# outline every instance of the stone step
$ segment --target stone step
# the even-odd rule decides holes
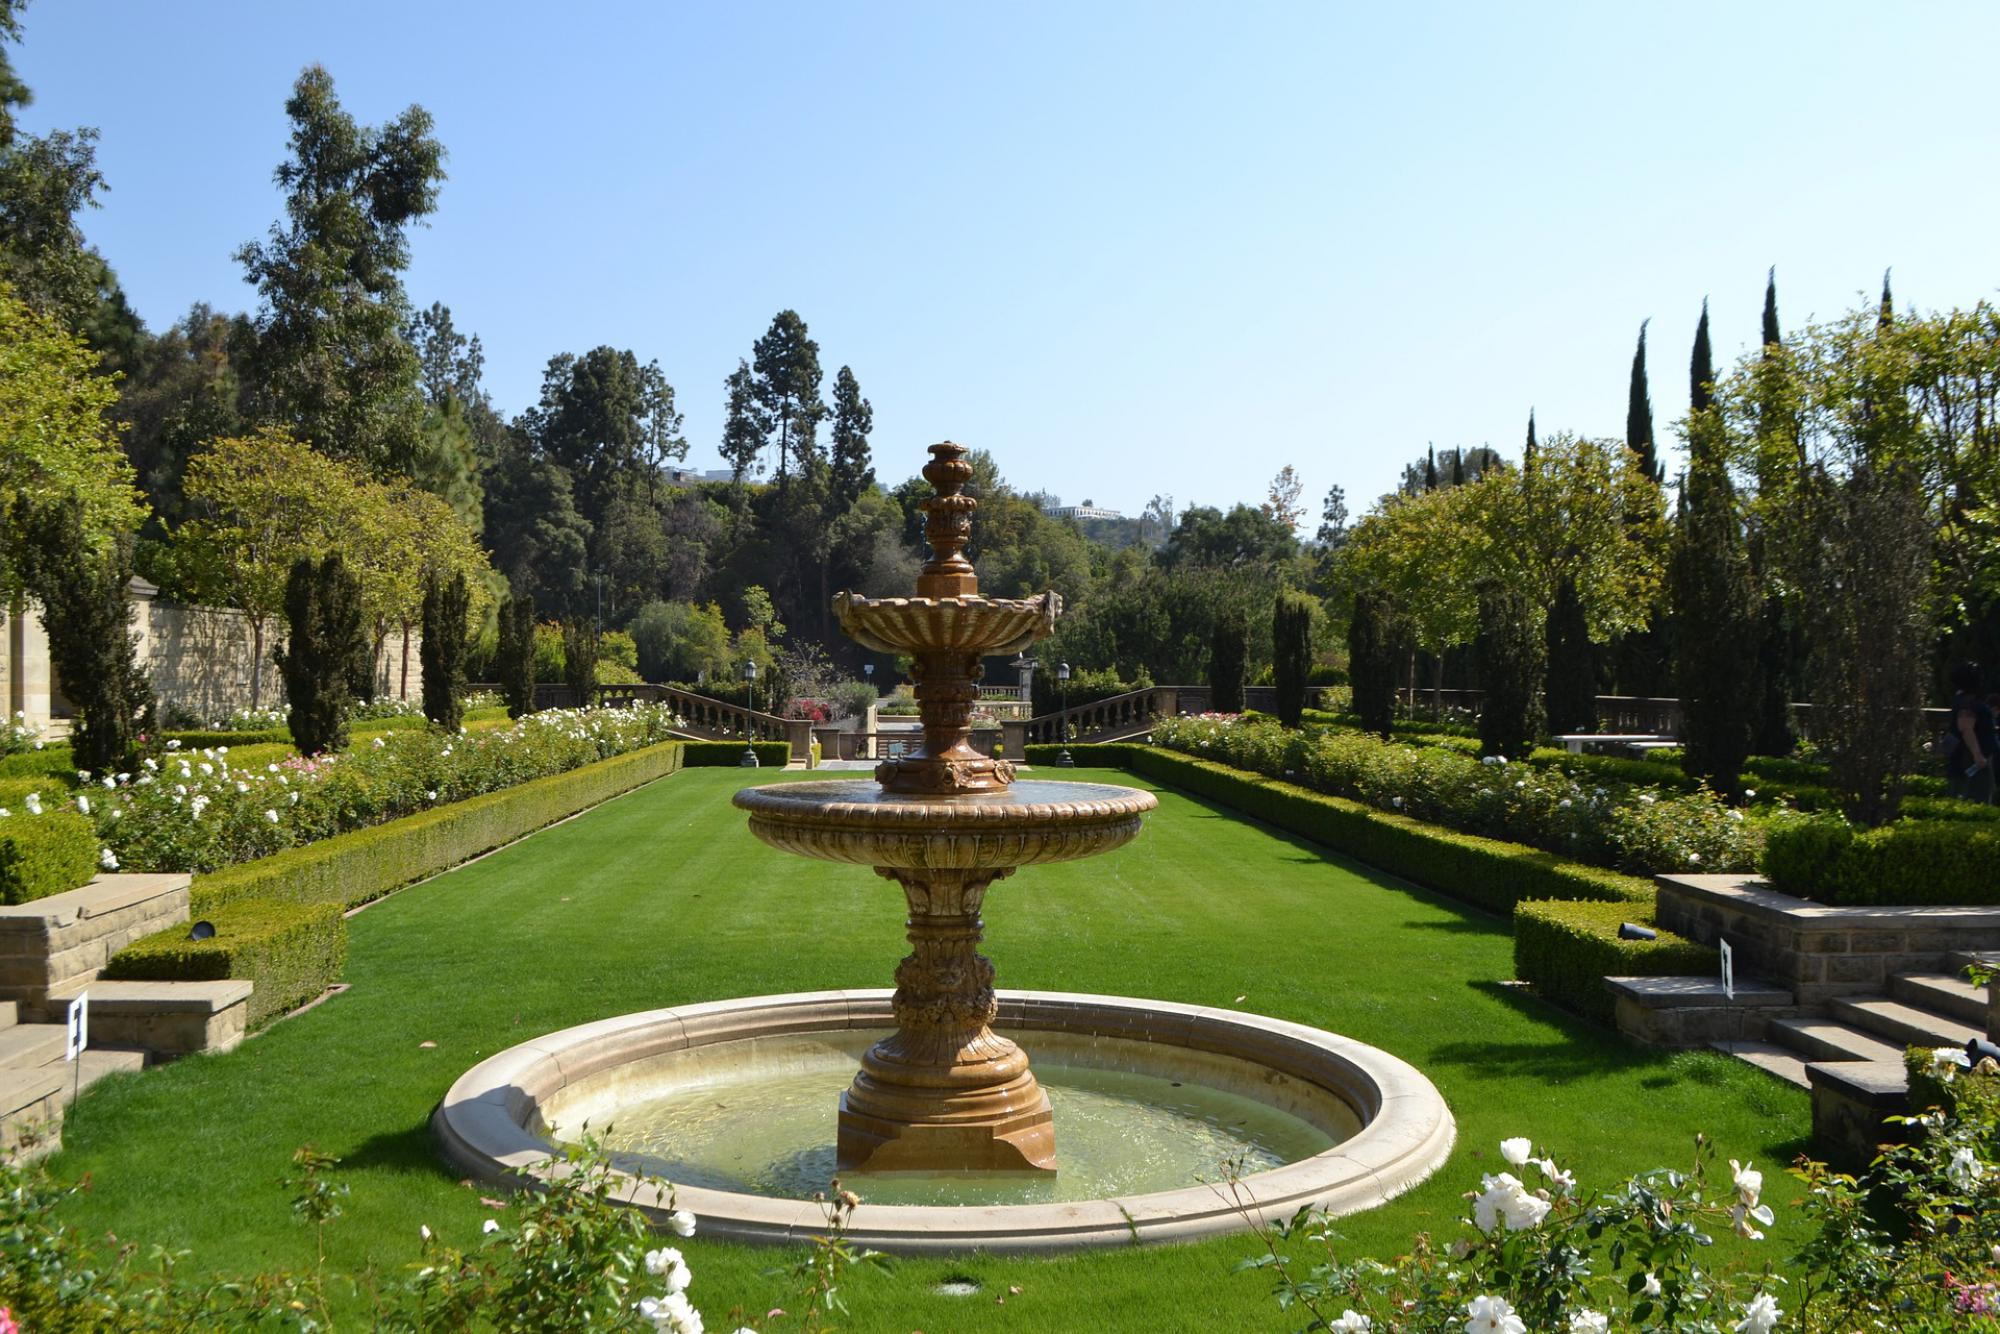
[[[93,1040],[109,1047],[141,1049],[162,1060],[202,1051],[223,1051],[234,1047],[245,1036],[252,983],[244,978],[195,981],[97,981],[76,990],[88,992],[90,1007],[89,1028]],[[56,992],[48,1000],[65,1015],[74,992]]]
[[[30,1158],[49,1152],[60,1146],[60,1127],[65,1087],[63,1071],[48,1067],[31,1069],[0,1069],[0,1155],[26,1147]]]
[[[1988,1005],[1986,988],[1972,984],[1961,975],[1941,973],[1916,973],[1897,976],[1891,982],[1891,993],[1899,1000],[1972,1026],[1983,1032],[1987,1024]]]
[[[1782,1044],[1803,1055],[1806,1061],[1900,1061],[1904,1049],[1846,1024],[1826,1019],[1800,1018],[1773,1020],[1766,1027],[1767,1036],[1774,1042]]]
[[[66,1061],[57,1066],[65,1075],[64,1097],[65,1103],[72,1101],[79,1093],[107,1075],[142,1071],[147,1064],[145,1051],[125,1048],[86,1048],[80,1058],[81,1071],[74,1071]]]
[[[1803,1089],[1810,1087],[1806,1072],[1807,1063],[1796,1050],[1768,1042],[1750,1040],[1715,1041],[1709,1045],[1714,1050],[1731,1055],[1769,1073],[1782,1080]]]
[[[32,1069],[61,1061],[67,1044],[67,1031],[63,1024],[18,1024],[0,1031],[0,1069]]]
[[[1941,1047],[1945,1046],[1964,1047],[1969,1040],[1984,1037],[1984,1031],[1927,1010],[1891,999],[1877,998],[1844,998],[1833,1001],[1831,1007],[1835,1017],[1889,1041],[1907,1046]]]
[[[1948,963],[1954,975],[1962,979],[1965,977],[1963,970],[1969,966],[1977,966],[1989,972],[2000,973],[2000,951],[1953,952],[1948,957]]]

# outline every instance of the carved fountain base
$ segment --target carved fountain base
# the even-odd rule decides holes
[[[1049,1100],[1031,1072],[1026,1052],[989,1028],[997,1012],[992,963],[977,951],[983,929],[980,912],[987,887],[1012,869],[953,870],[877,867],[877,873],[902,885],[909,908],[908,937],[914,950],[898,965],[892,1006],[899,1029],[867,1051],[853,1085],[841,1098],[836,1160],[843,1171],[1055,1171],[1054,1125]]]

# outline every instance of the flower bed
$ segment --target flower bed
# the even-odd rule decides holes
[[[1521,842],[1580,861],[1637,874],[1753,869],[1762,845],[1763,828],[1707,791],[1683,792],[1609,782],[1590,784],[1557,770],[1490,757],[1481,761],[1447,746],[1386,743],[1372,736],[1328,730],[1290,731],[1268,723],[1208,718],[1178,718],[1163,721],[1152,731],[1156,745],[1270,776],[1285,778],[1317,791],[1476,835]]]

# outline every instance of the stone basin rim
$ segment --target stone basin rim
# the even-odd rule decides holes
[[[936,1206],[862,1204],[848,1235],[857,1244],[906,1254],[980,1250],[1027,1253],[1198,1239],[1284,1219],[1308,1202],[1340,1215],[1374,1207],[1419,1184],[1445,1162],[1455,1141],[1455,1122],[1439,1091],[1419,1070],[1385,1051],[1325,1030],[1239,1011],[1118,996],[1005,989],[996,1026],[1008,1032],[1062,1031],[1120,1037],[1230,1055],[1313,1084],[1349,1102],[1364,1123],[1357,1133],[1322,1153],[1241,1179],[1242,1209],[1222,1187],[1203,1184],[1109,1200],[1034,1205]],[[564,1030],[506,1049],[472,1067],[456,1081],[431,1118],[440,1149],[456,1171],[513,1189],[565,1168],[539,1128],[542,1101],[625,1064],[667,1053],[743,1039],[879,1028],[893,1022],[887,988],[755,996],[633,1013]],[[703,1235],[750,1242],[792,1243],[825,1231],[824,1217],[812,1202],[684,1186],[673,1203],[698,1215]],[[662,1225],[668,1201],[633,1178],[613,1194]]]
[[[1158,799],[1152,792],[1118,785],[1018,779],[1011,788],[998,793],[924,796],[885,793],[873,779],[787,782],[740,789],[732,797],[733,805],[760,818],[787,823],[862,825],[907,830],[920,825],[959,830],[973,826],[1040,826],[1059,821],[1068,826],[1119,822],[1157,809]],[[1059,788],[1067,795],[1053,800],[1021,801],[1016,795],[1023,790],[1038,792]]]

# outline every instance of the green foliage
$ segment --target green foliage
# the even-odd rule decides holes
[[[1684,490],[1683,513],[1675,531],[1668,569],[1669,602],[1677,631],[1673,642],[1675,681],[1683,712],[1682,761],[1687,772],[1725,794],[1739,792],[1741,767],[1750,752],[1760,701],[1757,677],[1762,606],[1752,574],[1734,491],[1713,438],[1720,426],[1712,412],[1692,419],[1689,441],[1695,460]]]
[[[27,588],[39,605],[52,661],[78,717],[70,744],[77,767],[99,772],[121,768],[131,760],[138,737],[151,729],[156,706],[149,678],[137,663],[127,586],[132,574],[132,537],[119,533],[92,547],[84,501],[73,496],[53,504],[31,507],[26,498],[16,498],[12,521],[18,541],[17,559]]]
[[[332,902],[298,903],[249,899],[229,904],[205,915],[216,928],[213,938],[192,941],[185,923],[139,939],[113,955],[101,974],[109,980],[192,980],[243,979],[253,982],[248,1021],[252,1028],[316,997],[339,978],[346,955],[346,924],[341,905]]]
[[[23,806],[0,820],[0,903],[19,904],[72,890],[86,883],[96,874],[99,864],[99,842],[93,825],[82,815],[69,809],[47,809],[36,815]]]
[[[499,639],[496,667],[502,694],[511,718],[519,719],[533,712],[536,680],[535,663],[535,614],[532,596],[517,594],[507,598],[502,604],[499,621]]]
[[[719,605],[656,601],[643,606],[631,624],[630,632],[635,644],[639,676],[650,681],[724,681],[731,667],[730,635]]]
[[[1279,592],[1273,611],[1273,656],[1278,716],[1286,727],[1297,728],[1300,724],[1313,657],[1313,622],[1317,607],[1311,596],[1292,590]]]
[[[1615,1003],[1603,982],[1609,976],[1707,976],[1715,967],[1715,951],[1660,929],[1653,941],[1618,939],[1618,928],[1624,921],[1650,927],[1655,925],[1652,904],[1630,902],[1522,901],[1514,909],[1515,976],[1534,985],[1540,997],[1608,1025],[1615,1021]]]
[[[1871,829],[1855,830],[1836,817],[1793,822],[1771,830],[1761,866],[1778,890],[1825,903],[1849,905],[1979,905],[2000,903],[2000,825],[1989,819],[1906,819]]]
[[[448,732],[458,732],[462,722],[469,626],[469,602],[465,577],[460,573],[446,583],[433,576],[425,582],[422,623],[422,689],[425,717]]]
[[[1596,646],[1590,641],[1588,622],[1573,576],[1560,579],[1546,618],[1544,700],[1547,728],[1557,734],[1595,731],[1597,726],[1596,697],[1597,693]]]
[[[1248,633],[1247,624],[1240,613],[1232,609],[1217,619],[1211,639],[1209,667],[1210,708],[1217,713],[1238,713],[1243,710]]]
[[[1045,661],[1043,668],[1035,673],[1032,686],[1032,707],[1037,716],[1058,711],[1066,698],[1068,708],[1076,708],[1150,687],[1155,683],[1147,676],[1135,681],[1122,679],[1114,668],[1074,670],[1066,689],[1051,665]]]
[[[754,342],[753,354],[754,379],[750,387],[768,431],[765,443],[776,451],[776,473],[781,481],[787,479],[794,464],[802,470],[816,457],[816,427],[827,410],[819,395],[822,378],[818,345],[808,334],[806,323],[794,310],[779,311],[766,333]]]
[[[1352,686],[1352,706],[1362,728],[1388,739],[1392,733],[1397,700],[1397,672],[1399,653],[1387,598],[1382,592],[1364,590],[1355,596],[1348,630],[1349,673]]]
[[[1544,718],[1540,691],[1545,675],[1544,642],[1536,622],[1536,611],[1520,589],[1490,578],[1478,586],[1479,630],[1475,645],[1477,668],[1483,691],[1479,723],[1482,753],[1492,756],[1521,756],[1530,752],[1544,733]]]
[[[571,692],[574,706],[583,708],[591,702],[598,679],[597,670],[599,639],[595,625],[588,618],[577,616],[562,622],[563,678]]]
[[[197,877],[192,893],[192,912],[207,916],[225,906],[251,900],[302,904],[325,903],[354,906],[436,873],[626,791],[676,771],[682,764],[681,742],[664,742],[567,771],[324,839]]]
[[[345,748],[348,738],[346,716],[351,705],[356,663],[371,658],[361,614],[359,585],[336,551],[316,564],[305,557],[294,563],[286,593],[287,643],[273,653],[284,680],[289,704],[288,723],[294,746],[306,757]]]

